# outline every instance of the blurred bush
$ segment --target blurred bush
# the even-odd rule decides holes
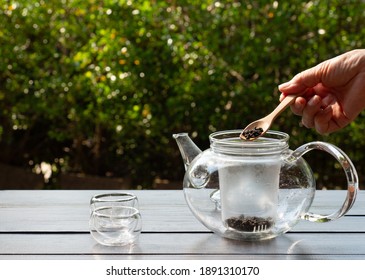
[[[0,162],[37,170],[44,162],[53,169],[48,184],[57,187],[57,177],[63,173],[80,173],[103,176],[132,178],[133,186],[148,188],[156,178],[181,181],[184,170],[177,147],[170,136],[177,132],[187,131],[202,149],[208,148],[208,134],[217,130],[241,128],[254,119],[264,116],[277,105],[279,96],[277,85],[288,80],[295,74],[324,60],[349,50],[364,47],[365,1],[360,1],[212,1],[204,0],[200,1],[64,0],[7,0],[0,3]],[[291,134],[290,146],[294,148],[308,141],[319,140],[331,142],[341,147],[354,161],[360,174],[364,174],[364,114],[343,131],[327,136],[322,136],[300,126],[300,118],[288,111],[275,121],[274,128]],[[339,182],[336,173],[341,174],[333,160],[327,160],[320,152],[311,153],[308,160],[321,183],[333,188]]]

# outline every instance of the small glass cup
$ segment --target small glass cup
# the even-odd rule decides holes
[[[139,205],[137,196],[133,194],[129,193],[106,193],[102,194],[98,194],[93,196],[90,201],[90,210],[91,212],[97,208],[103,207],[106,206],[117,206],[119,205],[132,207],[138,209],[139,209]]]
[[[90,233],[97,242],[103,245],[110,246],[123,246],[135,243],[138,239],[141,232],[142,224],[141,214],[140,214],[137,197],[135,195],[126,193],[111,193],[107,194],[94,195],[90,201],[90,218],[89,223]]]
[[[135,208],[127,206],[106,206],[104,207],[96,208],[91,215],[89,223],[91,235],[100,244],[108,246],[123,246],[135,243],[138,239],[141,229],[141,216],[139,210]]]

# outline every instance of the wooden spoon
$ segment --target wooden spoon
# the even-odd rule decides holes
[[[262,118],[251,123],[244,129],[240,135],[240,138],[244,140],[253,140],[263,135],[271,127],[272,123],[280,113],[281,113],[291,104],[292,104],[297,96],[295,95],[289,95],[284,98],[276,108],[268,115],[263,118]]]

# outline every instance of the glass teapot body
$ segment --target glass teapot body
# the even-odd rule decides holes
[[[201,152],[188,162],[185,162],[186,170],[184,178],[183,187],[185,198],[189,207],[197,219],[210,230],[222,236],[233,239],[246,240],[259,240],[270,239],[288,231],[301,219],[324,222],[339,218],[350,209],[355,199],[357,188],[357,174],[351,162],[343,152],[336,147],[327,143],[319,142],[313,142],[302,146],[293,152],[288,146],[289,136],[283,132],[271,131],[254,141],[243,141],[239,138],[240,130],[216,132],[210,135],[210,149]],[[340,210],[329,215],[323,215],[313,214],[308,212],[314,197],[316,186],[312,171],[301,155],[313,149],[320,149],[329,152],[335,156],[346,169],[346,174],[348,181],[348,194],[345,201]],[[182,148],[178,142],[180,148],[186,151],[188,147]]]

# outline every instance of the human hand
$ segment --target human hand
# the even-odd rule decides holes
[[[340,130],[354,120],[365,107],[365,49],[360,50],[354,50],[325,61],[294,76],[292,80],[283,84],[279,85],[279,89],[282,93],[280,101],[287,95],[292,94],[298,95],[291,107],[292,112],[297,115],[302,116],[302,122],[305,127],[310,128],[315,128],[319,134],[331,133]]]

